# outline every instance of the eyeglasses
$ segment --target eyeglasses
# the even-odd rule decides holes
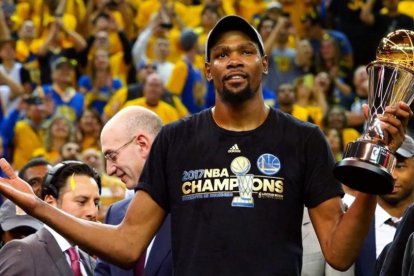
[[[125,148],[135,140],[136,136],[135,135],[132,139],[117,149],[113,151],[108,152],[104,154],[104,158],[109,161],[114,162],[116,162],[118,154]]]

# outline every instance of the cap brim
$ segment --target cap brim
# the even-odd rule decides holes
[[[405,158],[410,158],[414,156],[414,154],[404,149],[401,149],[401,148],[397,150],[396,153],[396,154],[401,156]]]
[[[205,55],[205,59],[208,63],[210,60],[210,53],[212,46],[214,46],[217,41],[218,37],[222,34],[229,31],[239,31],[244,33],[250,37],[254,42],[258,44],[259,49],[262,56],[264,55],[264,48],[262,40],[260,35],[256,29],[243,18],[235,15],[230,15],[224,17],[218,21],[214,27],[208,35],[206,44]]]
[[[43,225],[40,221],[33,219],[35,218],[30,218],[26,216],[27,217],[21,217],[17,218],[17,217],[12,218],[8,218],[6,221],[1,224],[1,227],[3,231],[9,231],[18,227],[29,227],[38,230],[43,227]]]

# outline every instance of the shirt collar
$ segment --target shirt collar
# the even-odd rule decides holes
[[[62,236],[50,227],[47,225],[43,226],[50,232],[55,239],[59,246],[62,252],[64,252],[69,249],[69,248],[73,246]]]

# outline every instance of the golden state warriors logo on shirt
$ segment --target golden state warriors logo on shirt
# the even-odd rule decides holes
[[[271,154],[267,153],[265,153],[260,156],[257,161],[257,166],[258,168],[263,174],[268,175],[274,175],[280,171],[281,165],[280,160],[275,156]]]

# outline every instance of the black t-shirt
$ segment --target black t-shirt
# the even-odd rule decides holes
[[[300,275],[302,259],[301,226],[304,204],[311,208],[330,198],[344,194],[340,185],[334,178],[332,172],[334,161],[328,145],[322,133],[317,126],[297,120],[288,114],[272,109],[264,123],[255,130],[238,132],[225,130],[215,124],[211,114],[211,108],[191,117],[165,126],[157,137],[155,141],[141,177],[138,189],[147,191],[162,208],[171,213],[173,262],[176,275]],[[251,187],[252,196],[239,193],[239,187]]]

